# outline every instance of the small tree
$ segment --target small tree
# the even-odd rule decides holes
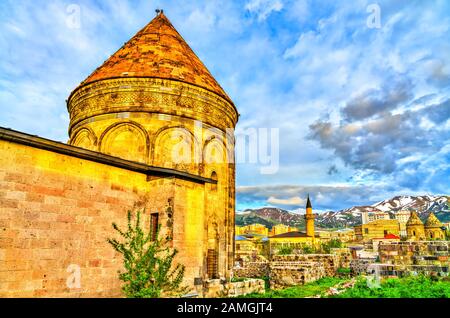
[[[278,255],[288,255],[293,254],[294,249],[293,246],[289,245],[285,246],[283,246],[279,249],[278,250]]]
[[[155,236],[151,230],[145,232],[141,226],[141,214],[139,210],[136,214],[135,222],[133,224],[131,211],[128,211],[127,216],[128,225],[126,231],[121,230],[116,223],[112,223],[113,227],[122,238],[121,242],[115,239],[107,239],[116,251],[122,254],[125,271],[119,273],[119,278],[126,283],[122,288],[125,295],[130,298],[157,298],[163,295],[168,296],[177,296],[187,291],[186,287],[181,287],[185,269],[183,265],[179,264],[172,266],[173,261],[178,252],[176,249],[171,249],[168,245],[168,239],[159,239],[159,228]]]
[[[302,250],[303,254],[312,254],[316,252],[316,249],[312,246],[308,244],[304,244],[306,245],[303,245]]]

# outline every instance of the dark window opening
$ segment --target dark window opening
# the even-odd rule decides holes
[[[207,260],[207,273],[209,278],[212,279],[217,279],[218,277],[218,258],[217,251],[213,249],[208,249]]]
[[[154,241],[157,239],[159,223],[159,214],[157,213],[153,213],[151,214],[150,229],[150,233],[152,241]]]
[[[214,170],[211,175],[211,179],[217,182],[211,185],[211,189],[215,191],[216,189],[217,191],[217,185],[218,177],[216,172]]]

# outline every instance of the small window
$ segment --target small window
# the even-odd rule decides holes
[[[365,234],[368,234],[369,233],[369,229],[367,228],[365,228],[364,231]]]
[[[211,186],[211,190],[216,191],[217,189],[217,185],[218,177],[216,172],[214,170],[211,175],[211,179],[217,182],[215,184],[214,182]]]
[[[153,213],[151,214],[150,231],[151,231],[150,233],[152,240],[153,241],[155,241],[157,239],[159,223],[159,214],[157,213]]]
[[[388,231],[386,230],[384,230],[384,236],[388,235]]]

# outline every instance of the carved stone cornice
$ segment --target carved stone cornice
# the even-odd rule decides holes
[[[75,91],[68,100],[68,110],[70,114],[69,136],[73,127],[81,121],[103,114],[125,112],[144,112],[174,115],[201,121],[224,131],[228,128],[234,128],[238,120],[238,112],[234,106],[222,97],[203,88],[182,82],[156,78],[117,78],[95,82],[84,86]]]

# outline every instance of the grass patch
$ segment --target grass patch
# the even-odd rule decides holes
[[[296,286],[290,287],[280,290],[267,290],[265,293],[259,294],[254,293],[238,297],[240,298],[302,298],[314,296],[322,293],[326,291],[337,284],[346,280],[342,278],[336,277],[324,277],[314,282],[303,285]]]
[[[432,278],[424,276],[408,276],[410,277],[398,278],[392,278],[382,281],[379,288],[369,288],[366,279],[362,278],[358,279],[354,287],[349,289],[338,295],[330,296],[336,298],[450,298],[450,281],[447,279]]]

